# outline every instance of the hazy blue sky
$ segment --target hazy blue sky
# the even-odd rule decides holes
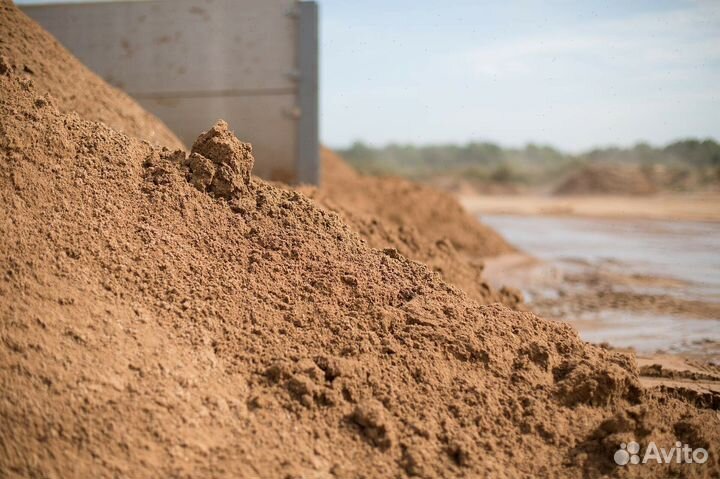
[[[720,1],[534,1],[506,2],[417,0],[387,1],[321,0],[321,114],[323,142],[338,147],[357,139],[380,145],[389,141],[422,143],[490,140],[513,146],[535,141],[573,150],[608,144],[629,145],[641,139],[660,144],[685,136],[720,137]]]
[[[488,140],[519,147],[527,142],[546,143],[574,151],[607,144],[629,145],[641,140],[662,144],[685,136],[720,138],[720,0],[498,1],[464,0],[319,0],[321,11],[321,139],[330,146],[344,146],[357,139],[380,145],[390,141],[421,143]]]

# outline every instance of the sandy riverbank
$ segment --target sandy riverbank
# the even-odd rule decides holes
[[[720,316],[720,294],[715,251],[718,225],[714,223],[672,220],[616,218],[563,215],[484,215],[484,220],[523,252],[485,259],[484,277],[493,285],[508,285],[522,289],[531,310],[542,316],[571,324],[586,341],[635,354],[642,382],[647,387],[664,389],[715,408],[720,402],[720,339],[718,327]]]
[[[575,216],[609,218],[629,218],[662,219],[692,221],[720,221],[720,192],[706,193],[671,194],[667,193],[649,196],[569,196],[559,197],[544,195],[459,195],[460,201],[471,212],[479,214],[490,214]]]

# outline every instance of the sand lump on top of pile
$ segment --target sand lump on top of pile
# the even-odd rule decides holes
[[[82,118],[102,122],[115,129],[129,135],[173,148],[183,148],[182,143],[159,119],[146,111],[125,93],[111,86],[91,71],[69,52],[51,35],[17,8],[11,0],[0,0],[0,57],[4,57],[4,68],[11,67],[34,80],[39,92],[46,92],[52,95],[59,109],[65,112],[77,112]]]
[[[718,475],[718,428],[710,428],[716,413],[640,387],[632,357],[584,344],[570,327],[498,306],[481,306],[425,266],[407,259],[393,249],[373,250],[334,214],[321,209],[302,195],[251,178],[252,148],[236,139],[222,121],[200,136],[189,154],[160,148],[59,110],[55,98],[37,95],[30,80],[7,70],[0,77],[0,359],[0,471],[12,477],[330,477],[589,476],[603,474],[707,476]],[[677,440],[710,450],[708,463],[618,468],[611,459],[619,444],[633,440],[673,446]]]

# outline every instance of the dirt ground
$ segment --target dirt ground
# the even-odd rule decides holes
[[[460,202],[470,211],[481,214],[555,215],[580,216],[610,218],[631,218],[664,219],[696,221],[720,221],[720,193],[663,193],[650,196],[616,196],[610,195],[588,196],[565,196],[561,197],[545,195],[483,195],[467,194],[459,196]]]

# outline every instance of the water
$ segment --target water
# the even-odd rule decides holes
[[[720,302],[720,224],[714,223],[647,220],[627,220],[539,216],[515,216],[483,215],[482,221],[494,228],[520,249],[541,260],[551,267],[566,271],[582,268],[602,267],[627,276],[637,274],[678,281],[675,286],[659,286],[644,289],[644,293],[661,294],[706,302]],[[619,310],[605,310],[598,313],[580,315],[572,321],[584,339],[594,342],[606,342],[618,347],[632,347],[639,351],[689,351],[708,340],[720,341],[720,318],[693,318],[674,314],[668,315],[648,314]]]
[[[677,353],[689,352],[701,348],[705,345],[707,341],[717,337],[718,327],[717,321],[702,319],[684,318],[671,315],[645,314],[635,312],[631,314],[622,311],[606,310],[599,313],[599,320],[595,319],[585,327],[579,321],[574,323],[580,330],[581,336],[584,340],[595,343],[606,342],[618,348],[633,348],[641,352],[652,353],[659,350]]]

